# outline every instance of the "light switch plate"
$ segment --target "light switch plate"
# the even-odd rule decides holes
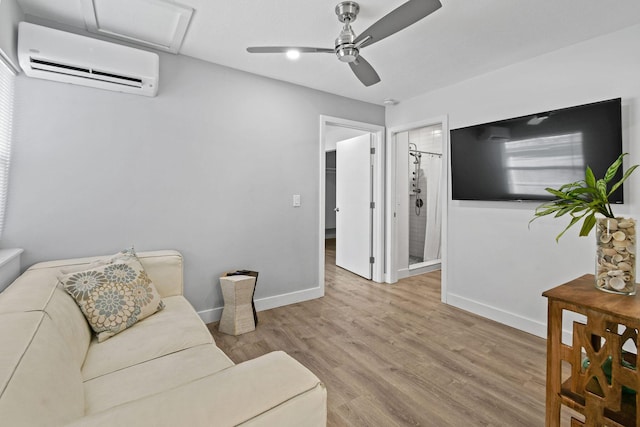
[[[300,207],[301,205],[301,196],[298,194],[294,194],[293,197],[293,206],[296,207]]]

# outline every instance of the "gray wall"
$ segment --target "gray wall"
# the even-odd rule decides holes
[[[217,278],[225,271],[240,267],[260,271],[256,299],[285,294],[318,286],[318,249],[319,197],[319,118],[321,114],[384,125],[384,108],[265,78],[181,56],[161,54],[160,93],[155,99],[28,78],[21,74],[16,81],[16,108],[13,154],[5,234],[2,247],[24,247],[23,268],[38,261],[110,253],[133,244],[138,251],[171,248],[181,251],[185,258],[186,296],[199,312],[223,305]],[[292,208],[292,194],[302,195],[302,207]]]

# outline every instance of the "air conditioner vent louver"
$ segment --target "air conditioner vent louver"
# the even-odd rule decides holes
[[[51,67],[69,69],[67,70],[72,70],[80,72],[90,73],[90,70],[87,68],[83,68],[57,63],[41,60],[30,57],[30,63],[33,64],[46,65]],[[36,68],[34,67],[32,66],[32,68]]]
[[[18,50],[20,64],[27,76],[123,92],[151,96],[156,96],[157,90],[159,67],[159,59],[157,54],[40,26],[28,23],[20,22]]]
[[[89,68],[85,68],[64,64],[34,58],[30,57],[31,69],[56,73],[83,78],[113,83],[133,87],[142,88],[142,79],[105,72]]]
[[[100,71],[94,69],[92,72],[95,76],[96,75],[115,78],[129,81],[138,83],[139,84],[139,88],[142,84],[142,79],[131,77],[114,74]]]

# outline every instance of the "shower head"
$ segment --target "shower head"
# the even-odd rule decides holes
[[[420,163],[421,153],[418,152],[414,153],[410,151],[409,154],[410,156],[414,157],[413,165],[414,164],[418,164]]]

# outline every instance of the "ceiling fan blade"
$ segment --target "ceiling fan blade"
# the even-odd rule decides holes
[[[303,53],[334,53],[334,49],[332,48],[301,47],[269,46],[264,46],[262,47],[248,47],[247,50],[250,53],[285,53],[289,51],[294,50]]]
[[[379,41],[411,25],[432,13],[442,6],[439,0],[410,0],[383,17],[358,36],[353,42],[359,47],[370,45]]]
[[[380,78],[370,63],[365,60],[362,56],[359,56],[354,62],[350,62],[349,65],[351,69],[359,80],[367,87],[380,82]]]

